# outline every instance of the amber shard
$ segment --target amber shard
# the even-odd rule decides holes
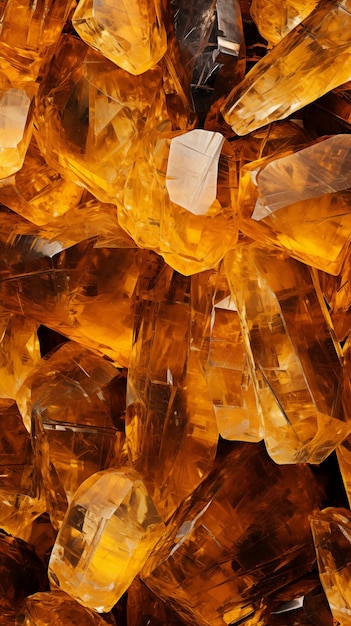
[[[225,274],[222,263],[216,271],[202,272],[191,277],[191,292],[193,327],[194,336],[192,342],[199,355],[199,359],[202,367],[214,407],[219,433],[225,439],[257,442],[263,438],[263,427],[260,409],[254,386],[241,330],[240,321]]]
[[[224,118],[237,134],[243,135],[271,122],[288,116],[351,78],[351,43],[350,39],[351,17],[351,0],[327,0],[318,5],[303,22],[290,32],[262,59],[256,64],[239,85],[232,90],[222,108]]]
[[[228,279],[241,321],[244,337],[257,382],[257,388],[263,414],[266,447],[273,459],[279,463],[290,463],[305,462],[319,463],[349,434],[351,425],[349,414],[350,388],[347,376],[343,376],[339,349],[334,343],[307,266],[275,250],[266,249],[255,243],[249,243],[228,254],[225,260]]]
[[[53,526],[57,529],[62,522],[67,506],[80,484],[93,473],[123,463],[121,452],[124,442],[124,435],[116,429],[124,412],[125,402],[125,391],[124,378],[112,364],[74,342],[68,342],[41,362],[34,374],[27,379],[18,394],[24,418],[27,424],[31,424],[34,450],[37,458],[38,467],[42,475],[48,510]]]
[[[83,605],[101,612],[108,612],[130,585],[135,576],[139,573],[158,540],[164,532],[164,526],[143,483],[134,471],[125,468],[120,470],[109,469],[95,474],[82,484],[74,496],[54,546],[49,565],[49,577],[53,585],[59,585],[61,589],[75,598]]]
[[[9,602],[16,602],[18,607],[23,599],[28,595],[41,591],[47,588],[48,580],[43,562],[38,558],[34,551],[33,547],[24,541],[7,536],[0,532],[0,568],[1,572],[0,589],[0,597],[6,598]]]
[[[24,616],[24,622],[23,626],[91,626],[107,626],[107,622],[94,611],[84,607],[65,593],[59,590],[54,590],[50,592],[40,592],[26,598],[22,612]]]
[[[44,2],[26,2],[22,0],[0,0],[0,46],[1,68],[15,86],[36,80],[38,76],[42,76],[53,53],[53,49],[58,39],[72,5],[71,0],[48,0]]]
[[[351,622],[351,596],[350,587],[351,565],[351,546],[350,542],[351,532],[351,511],[339,508],[328,508],[313,514],[311,521],[312,532],[316,550],[320,578],[330,605],[334,618],[339,621],[341,626],[349,626]]]
[[[14,174],[22,167],[24,159],[30,140],[32,132],[33,94],[32,90],[27,91],[20,87],[16,88],[11,85],[8,80],[2,73],[0,68],[0,180]]]
[[[180,617],[190,624],[201,626],[227,626],[252,613],[253,605],[262,597],[273,593],[311,568],[315,558],[308,516],[318,502],[315,482],[307,466],[277,466],[270,460],[261,444],[239,443],[195,492],[178,510],[166,537],[150,558],[143,573],[143,579],[154,592],[179,612]]]
[[[240,218],[240,227],[245,234],[263,243],[276,245],[304,263],[312,265],[329,273],[337,274],[340,270],[347,253],[350,239],[351,221],[350,203],[351,193],[351,135],[341,134],[321,140],[295,152],[269,157],[254,161],[242,169],[239,192]]]
[[[261,35],[266,39],[271,46],[275,45],[293,29],[305,19],[317,5],[318,0],[305,0],[303,3],[298,0],[253,0],[251,6],[250,11],[251,15],[255,22]]]
[[[78,33],[85,42],[94,48],[98,49],[103,55],[125,70],[135,75],[143,73],[155,66],[165,53],[167,46],[166,30],[162,20],[160,0],[117,0],[112,3],[107,0],[80,0],[73,16],[73,24]]]
[[[146,275],[139,285],[138,297],[140,304],[137,309],[135,338],[128,375],[126,424],[127,443],[131,462],[143,478],[162,517],[167,519],[183,499],[191,493],[210,471],[217,447],[218,431],[213,408],[196,352],[191,349],[190,302],[190,279],[183,277],[164,265],[154,283],[147,284]]]
[[[24,380],[31,372],[40,360],[40,352],[39,341],[37,335],[38,324],[24,316],[1,314],[0,320],[0,398],[11,398],[16,399],[17,392]]]
[[[185,626],[185,624],[171,607],[159,598],[137,577],[128,589],[127,610],[127,622],[128,626]]]
[[[33,521],[46,511],[46,501],[41,488],[40,479],[37,473],[30,438],[17,407],[16,403],[11,400],[0,400],[0,528],[16,537],[27,540],[31,533]]]

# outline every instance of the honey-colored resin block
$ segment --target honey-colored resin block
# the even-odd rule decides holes
[[[349,411],[350,393],[350,382],[342,370],[340,348],[334,343],[307,266],[273,249],[265,249],[257,243],[247,243],[225,257],[226,272],[240,319],[251,366],[256,377],[257,390],[262,409],[266,444],[269,453],[277,463],[320,462],[349,434],[351,424]]]
[[[112,4],[105,0],[98,2],[94,0],[80,0],[72,18],[73,25],[80,36],[87,44],[100,51],[103,55],[128,72],[137,75],[145,72],[155,66],[165,53],[167,46],[166,30],[162,19],[162,4],[160,0],[118,0]]]
[[[147,491],[139,476],[129,468],[118,470],[110,469],[93,475],[80,486],[71,503],[53,549],[49,565],[49,577],[53,587],[58,586],[85,606],[101,612],[108,612],[114,605],[129,586],[134,578],[141,570],[157,542],[164,535],[165,528]]]
[[[27,82],[31,83],[44,74],[53,52],[56,43],[67,18],[72,4],[71,0],[49,0],[44,3],[26,3],[21,0],[1,0],[0,7],[1,22],[0,33],[0,47],[1,67],[15,86]]]
[[[148,135],[159,127],[163,132],[170,127],[162,84],[162,72],[159,66],[139,76],[134,76],[120,68],[78,39],[64,34],[60,40],[48,73],[39,90],[36,113],[37,139],[41,151],[49,165],[75,182],[82,184],[94,195],[102,201],[115,203],[123,198],[123,190],[127,175],[134,161],[139,140],[145,131]]]
[[[33,523],[46,509],[46,503],[41,484],[35,465],[35,461],[31,445],[31,441],[15,402],[11,400],[0,400],[0,527],[6,532],[20,539],[28,540],[31,533]]]
[[[311,527],[317,555],[317,559],[320,578],[332,612],[335,619],[342,626],[349,626],[351,622],[351,600],[350,587],[351,565],[351,546],[350,542],[351,520],[351,512],[341,508],[330,508],[312,514]]]
[[[25,378],[30,374],[40,360],[40,348],[37,333],[38,324],[34,321],[23,316],[13,314],[7,315],[2,314],[0,320],[0,398],[10,398],[15,399],[18,391]]]
[[[124,443],[124,433],[119,430],[125,407],[125,379],[112,364],[77,344],[69,342],[43,360],[32,375],[26,380],[19,392],[17,400],[21,407],[25,421],[32,433],[34,451],[38,467],[41,472],[48,510],[53,526],[57,529],[61,524],[69,503],[80,484],[94,473],[112,466],[122,465],[125,460],[122,450]]]
[[[287,117],[332,89],[351,79],[350,39],[349,34],[351,23],[351,0],[328,1],[317,4],[316,8],[295,28],[289,33],[253,67],[240,84],[231,91],[222,108],[224,118],[237,134],[244,135],[271,122]]]
[[[141,576],[149,588],[176,610],[184,621],[201,626],[227,626],[249,616],[260,599],[275,592],[310,569],[315,558],[308,516],[318,504],[316,484],[307,466],[277,466],[270,460],[261,444],[240,443],[235,446],[191,497],[185,501],[173,518],[166,537],[149,559]]]
[[[114,621],[107,622],[99,614],[94,611],[84,607],[75,600],[65,593],[59,590],[53,590],[49,592],[40,592],[26,598],[22,611],[23,626],[68,626],[68,624],[76,625],[81,624],[85,626],[104,626],[115,623]]]
[[[183,499],[191,493],[210,471],[217,448],[218,431],[213,407],[197,356],[190,344],[190,281],[164,265],[155,282],[145,289],[141,283],[136,319],[135,338],[128,375],[126,425],[126,433],[130,459],[134,467],[142,476],[162,517],[167,520]]]
[[[255,22],[260,33],[268,42],[272,47],[280,41],[293,29],[305,19],[315,8],[319,0],[307,0],[302,3],[297,0],[253,0],[250,9],[251,15]]]
[[[7,312],[26,313],[27,317],[36,320],[86,346],[105,354],[119,366],[127,366],[132,346],[132,332],[134,312],[133,303],[133,294],[146,251],[128,248],[94,248],[94,241],[84,241],[68,248],[55,239],[46,238],[45,234],[15,214],[5,211],[0,211],[0,277],[0,290],[3,306]]]
[[[22,167],[27,149],[31,138],[33,123],[33,88],[27,90],[21,87],[14,87],[0,69],[0,180],[13,175]]]
[[[347,253],[350,239],[351,220],[350,201],[351,177],[350,173],[351,153],[351,136],[347,134],[340,134],[321,140],[295,152],[284,154],[274,158],[268,157],[255,161],[243,168],[239,187],[240,228],[247,235],[265,244],[272,244],[287,251],[291,255],[307,264],[312,265],[329,273],[337,274]]]
[[[57,217],[77,205],[82,195],[83,190],[72,182],[64,178],[46,163],[38,148],[36,141],[32,138],[24,160],[23,166],[15,175],[0,182],[0,202],[25,218],[38,225],[44,224]]]
[[[260,441],[263,437],[263,424],[259,405],[251,375],[241,330],[239,316],[232,299],[222,263],[216,271],[197,274],[191,277],[192,313],[194,333],[193,343],[199,351],[199,358],[213,403],[220,435],[225,439],[247,441]]]

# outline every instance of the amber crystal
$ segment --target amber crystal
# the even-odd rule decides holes
[[[298,0],[252,0],[250,12],[257,26],[260,33],[268,42],[272,46],[276,45],[282,39],[294,28],[304,20],[318,4],[318,0],[307,0],[302,3]]]
[[[38,225],[42,225],[63,214],[78,203],[82,195],[83,190],[72,182],[64,178],[46,163],[38,148],[36,142],[33,137],[26,154],[22,168],[13,176],[0,181],[0,202],[25,218]]]
[[[40,480],[35,467],[35,461],[29,436],[15,402],[11,400],[0,400],[0,528],[17,537],[26,540],[30,537],[33,521],[46,511],[46,502],[41,489]]]
[[[127,620],[128,626],[185,626],[185,624],[173,609],[159,598],[137,577],[128,589],[127,612]]]
[[[112,4],[105,0],[80,0],[72,19],[74,27],[83,40],[126,71],[136,75],[141,74],[155,66],[165,53],[167,46],[166,31],[161,14],[162,4],[160,0],[117,0]]]
[[[316,550],[320,578],[330,605],[334,618],[343,626],[351,625],[351,602],[350,591],[351,557],[350,532],[351,528],[351,514],[349,510],[338,508],[328,508],[313,514],[311,521],[312,532]]]
[[[220,435],[226,439],[248,441],[260,441],[263,436],[261,412],[256,395],[241,330],[239,316],[231,296],[230,289],[225,275],[223,263],[216,272],[205,272],[192,276],[191,282],[192,308],[194,331],[193,345],[199,352],[199,358],[208,386],[215,412]]]
[[[308,517],[318,502],[315,483],[307,466],[276,466],[268,457],[260,444],[238,444],[208,478],[180,508],[173,519],[165,540],[150,558],[143,572],[143,579],[154,592],[176,609],[186,622],[203,626],[224,626],[249,616],[257,599],[273,592],[310,568],[315,559]]]
[[[349,434],[351,425],[349,411],[350,386],[348,377],[343,375],[340,357],[340,349],[334,343],[307,266],[273,249],[265,249],[254,243],[247,243],[226,256],[225,260],[227,276],[240,318],[251,364],[257,380],[257,388],[263,414],[266,447],[273,459],[279,463],[313,462],[319,463]]]
[[[65,344],[40,364],[33,375],[26,380],[18,395],[26,424],[31,424],[35,455],[42,476],[48,511],[53,525],[57,529],[62,522],[67,506],[80,484],[92,474],[108,467],[121,465],[125,461],[122,451],[124,440],[123,433],[116,429],[124,413],[125,401],[124,379],[111,363],[72,342]],[[57,403],[58,395],[62,400]]]
[[[218,432],[212,404],[197,356],[190,344],[190,280],[174,272],[168,266],[162,266],[157,282],[147,289],[140,283],[138,297],[140,304],[137,311],[135,337],[131,361],[128,374],[126,426],[127,441],[131,462],[143,477],[158,509],[163,518],[168,518],[184,498],[189,495],[210,471],[217,446]]]
[[[43,563],[35,553],[34,548],[24,541],[6,535],[0,531],[0,568],[1,572],[0,591],[0,598],[16,603],[18,608],[26,596],[43,590],[47,587],[48,581],[46,571]]]
[[[164,532],[165,528],[145,487],[139,476],[127,467],[119,470],[111,469],[96,473],[82,484],[74,495],[52,552],[49,567],[49,575],[52,585],[58,585],[85,606],[104,613],[111,609],[142,568],[158,540]]]
[[[23,316],[12,314],[2,314],[0,320],[0,398],[10,398],[15,399],[18,391],[25,378],[31,373],[40,359],[40,350],[37,332],[38,324],[34,321]]]
[[[349,205],[351,179],[349,165],[351,153],[351,136],[346,133],[321,140],[295,152],[269,157],[254,161],[242,169],[239,193],[240,219],[240,227],[245,234],[266,244],[273,244],[285,250],[294,257],[329,273],[337,274],[347,253],[350,238],[351,216]]]
[[[14,87],[3,72],[0,65],[0,180],[14,174],[22,167],[26,152],[31,138],[33,123],[33,102],[34,88],[26,89],[20,86]]]
[[[239,85],[232,90],[222,108],[223,116],[237,134],[244,135],[270,122],[284,118],[350,79],[351,73],[350,48],[351,4],[349,0],[327,0],[317,4],[316,8],[295,28],[289,33],[262,59],[256,64]]]
[[[114,621],[107,622],[99,614],[94,611],[84,607],[65,593],[59,590],[54,590],[50,592],[39,592],[26,598],[23,608],[21,612],[24,620],[22,626],[68,626],[68,624],[72,626],[107,626],[107,624],[114,624]]]

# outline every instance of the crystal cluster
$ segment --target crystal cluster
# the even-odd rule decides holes
[[[351,0],[200,0],[192,3],[181,0],[51,0],[26,4],[19,0],[0,1],[0,624],[11,626],[351,626],[351,239]]]

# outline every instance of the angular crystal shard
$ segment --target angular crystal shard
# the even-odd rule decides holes
[[[114,622],[107,622],[98,614],[94,611],[84,607],[75,600],[65,593],[59,590],[53,590],[49,592],[39,592],[26,598],[22,612],[25,618],[25,626],[45,626],[50,623],[53,626],[63,626],[79,624],[86,626],[105,626]]]
[[[125,436],[117,428],[124,413],[125,399],[125,391],[124,378],[112,364],[95,354],[73,342],[69,342],[42,361],[33,375],[26,380],[19,393],[25,420],[31,423],[34,450],[43,481],[43,486],[46,497],[48,510],[53,526],[57,529],[61,524],[68,505],[80,484],[92,474],[108,467],[121,465],[125,461],[122,451]]]
[[[285,118],[351,78],[351,46],[349,34],[351,23],[351,0],[327,0],[317,5],[304,21],[295,28],[263,58],[257,63],[238,86],[233,89],[225,101],[222,110],[225,119],[237,134],[244,135],[273,121]]]
[[[213,407],[197,357],[190,345],[190,323],[189,280],[175,273],[168,267],[164,266],[153,289],[140,292],[140,306],[136,320],[135,338],[128,376],[126,426],[127,442],[131,461],[142,476],[162,517],[167,520],[185,497],[189,495],[210,471],[217,447],[218,433]]]
[[[351,423],[349,415],[350,383],[342,368],[340,349],[333,339],[307,266],[273,249],[265,249],[252,241],[228,254],[225,259],[226,273],[239,314],[263,414],[266,447],[276,463],[290,463],[305,462],[320,463],[350,432]]]
[[[88,44],[99,51],[118,66],[135,75],[143,73],[156,65],[165,53],[167,46],[166,30],[162,18],[162,4],[160,0],[118,0],[112,3],[107,0],[80,0],[73,16],[72,20],[74,27],[82,39]]]
[[[53,586],[58,586],[85,606],[101,612],[107,612],[111,609],[141,570],[156,543],[164,533],[165,528],[143,483],[137,474],[128,468],[118,470],[110,469],[94,474],[81,485],[73,498],[58,536],[51,555],[49,566],[49,577]]]
[[[242,170],[239,193],[240,217],[240,226],[245,234],[266,244],[272,244],[286,250],[289,254],[302,261],[330,273],[337,274],[340,270],[348,249],[351,225],[350,197],[351,177],[350,171],[351,159],[351,135],[341,134],[323,139],[298,151],[275,157],[267,157],[251,163]]]
[[[40,350],[37,332],[38,324],[34,321],[23,316],[17,315],[0,315],[0,398],[9,398],[16,399],[18,390],[26,377],[28,376],[38,363],[40,359]]]
[[[141,575],[148,587],[177,611],[186,622],[203,626],[221,626],[233,624],[252,613],[254,604],[263,597],[271,594],[309,570],[315,558],[308,517],[319,501],[315,481],[307,466],[277,466],[270,460],[261,444],[240,443],[235,446],[191,497],[186,500],[173,517],[166,536],[151,556]]]
[[[7,80],[3,80],[0,74],[0,179],[10,176],[17,172],[22,166],[32,133],[32,96],[23,88],[14,88],[7,84]]]
[[[332,612],[335,619],[343,626],[348,626],[351,622],[351,596],[350,587],[351,565],[351,512],[341,508],[327,508],[313,514],[311,520],[311,527],[316,550],[320,578]]]
[[[216,272],[202,272],[191,277],[192,313],[194,334],[193,345],[199,352],[199,358],[213,403],[220,435],[226,439],[256,442],[263,438],[263,427],[260,407],[251,375],[238,314],[231,296],[230,289],[224,271],[223,263]]]
[[[253,0],[250,9],[251,15],[255,22],[260,33],[268,42],[272,46],[276,45],[282,39],[294,28],[304,20],[316,6],[319,0],[307,0],[302,3],[298,0]]]

